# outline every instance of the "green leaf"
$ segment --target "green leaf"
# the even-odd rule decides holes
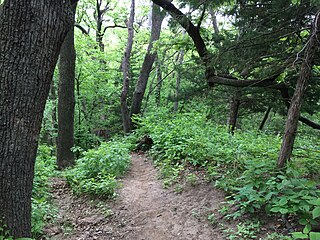
[[[311,226],[312,225],[308,224],[304,227],[303,232],[304,234],[308,234],[311,230]]]
[[[281,208],[280,211],[281,214],[285,214],[289,212],[289,210],[285,208]]]
[[[299,222],[301,225],[305,225],[309,223],[308,222],[306,219],[300,219]]]
[[[295,232],[291,234],[293,235],[292,236],[296,239],[308,239],[308,235],[301,232]]]
[[[320,233],[318,232],[310,232],[310,240],[320,240]]]
[[[277,204],[280,206],[282,206],[286,205],[288,201],[287,198],[282,198]]]
[[[312,212],[313,218],[314,219],[318,218],[320,215],[320,207],[316,207]]]
[[[320,199],[319,197],[316,201],[316,204],[314,205],[320,206]]]

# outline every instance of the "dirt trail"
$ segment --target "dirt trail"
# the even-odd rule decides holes
[[[142,155],[133,154],[131,170],[127,174],[122,180],[123,187],[118,191],[119,195],[114,202],[91,201],[85,198],[77,198],[72,195],[63,180],[57,179],[53,181],[54,201],[57,204],[59,211],[57,222],[54,226],[49,226],[46,231],[49,239],[54,239],[58,240],[62,239],[73,240],[106,239],[145,240],[218,240],[223,239],[222,235],[218,228],[213,228],[207,219],[207,216],[218,208],[220,202],[224,200],[222,193],[208,184],[200,184],[194,187],[186,185],[181,193],[177,193],[172,189],[164,189],[160,180],[157,179],[158,172],[147,159]]]

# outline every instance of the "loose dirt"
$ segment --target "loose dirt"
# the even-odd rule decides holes
[[[223,193],[213,188],[211,184],[205,183],[200,183],[195,186],[188,184],[183,185],[183,189],[180,193],[176,190],[172,189],[164,189],[161,180],[158,179],[158,173],[150,161],[143,155],[133,154],[132,155],[132,165],[130,170],[122,180],[122,186],[118,192],[118,197],[113,201],[91,200],[84,197],[74,197],[63,179],[53,179],[52,187],[53,191],[54,201],[59,210],[58,216],[54,224],[46,228],[46,239],[65,240],[115,239],[136,240],[216,240],[225,239],[219,229],[211,225],[207,218],[209,214],[217,211],[220,203],[224,201]]]

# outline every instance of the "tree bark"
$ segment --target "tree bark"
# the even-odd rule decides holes
[[[311,77],[314,58],[318,47],[318,40],[320,37],[320,11],[318,11],[316,15],[314,20],[312,32],[310,37],[305,48],[304,55],[304,60],[301,67],[295,90],[288,112],[284,135],[278,159],[277,166],[282,169],[290,159],[292,152],[297,129],[298,127],[298,122],[300,115],[300,111],[303,100],[303,97],[307,88],[308,81]]]
[[[72,27],[68,33],[65,39],[61,48],[60,54],[59,67],[59,80],[58,103],[58,126],[57,149],[57,165],[60,170],[73,165],[75,160],[74,155],[71,149],[74,145],[74,115],[75,97],[74,93],[75,87],[75,67],[76,55],[74,43],[74,27]],[[73,7],[74,14],[76,10],[76,3]]]
[[[133,96],[131,107],[131,115],[141,113],[141,107],[143,98],[145,93],[148,80],[154,62],[156,57],[156,52],[152,52],[153,50],[153,43],[159,39],[160,35],[162,22],[164,18],[164,14],[160,12],[160,8],[157,4],[153,4],[152,9],[152,23],[150,40],[147,51],[142,66],[138,80],[136,84],[135,90]]]
[[[270,112],[272,108],[273,107],[268,107],[268,108],[260,125],[258,129],[258,130],[262,131],[260,130],[263,130],[265,124],[269,116]]]
[[[121,66],[122,71],[123,75],[123,86],[120,99],[121,107],[122,120],[123,124],[123,129],[125,133],[127,133],[131,131],[132,127],[127,101],[127,97],[129,88],[130,76],[130,59],[132,48],[134,35],[134,31],[133,27],[135,11],[135,0],[131,0],[131,4],[129,20],[127,22],[128,33],[128,37],[127,44],[123,59]]]
[[[23,237],[31,237],[31,197],[34,172],[34,166],[39,134],[45,103],[49,93],[50,85],[62,42],[72,23],[71,1],[39,0],[7,0],[1,5],[0,38],[0,207],[0,218],[8,228],[9,232],[14,238]]]

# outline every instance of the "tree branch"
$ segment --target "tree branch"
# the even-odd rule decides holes
[[[306,118],[302,116],[300,116],[299,119],[299,121],[315,129],[320,130],[320,124],[317,123],[312,121],[312,120]]]
[[[201,59],[206,63],[208,63],[208,55],[207,51],[206,46],[201,36],[198,28],[188,19],[184,13],[183,13],[173,5],[170,1],[166,0],[152,0],[153,2],[161,7],[167,11],[175,20],[179,22],[179,23],[186,31],[192,39],[193,40],[198,53]]]
[[[202,13],[200,17],[199,21],[197,25],[197,29],[200,30],[201,25],[205,15],[206,10],[206,6],[204,4],[203,8]]]
[[[280,90],[281,94],[283,100],[285,105],[286,105],[287,109],[290,107],[291,98],[289,94],[289,91],[287,87],[284,88]],[[299,121],[315,129],[320,130],[320,124],[317,123],[302,116],[300,116],[299,119]]]
[[[213,86],[215,84],[220,84],[228,86],[239,87],[243,88],[244,87],[258,87],[276,89],[280,90],[281,89],[285,88],[285,84],[283,83],[278,83],[274,80],[280,75],[276,75],[270,78],[259,80],[240,80],[236,78],[231,76],[219,75],[213,75],[215,76],[211,76],[208,80],[209,86]]]
[[[89,32],[82,26],[78,23],[75,23],[74,26],[81,30],[82,33],[86,35],[89,35]]]

